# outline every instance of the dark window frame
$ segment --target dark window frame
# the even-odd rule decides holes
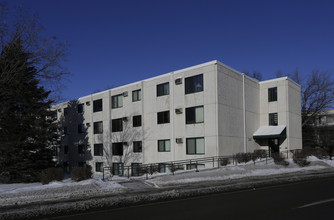
[[[103,156],[103,144],[94,144],[94,156]]]
[[[123,106],[123,93],[121,94],[115,95],[111,97],[112,107],[112,109],[122,108]],[[122,102],[120,105],[119,97],[121,97],[122,101]]]
[[[277,87],[270,87],[272,88],[268,88],[268,102],[273,102],[278,100],[277,91]]]
[[[133,152],[136,153],[141,153],[142,151],[142,141],[133,141]]]
[[[157,124],[163,124],[170,123],[170,112],[169,110],[167,111],[157,112]]]
[[[186,114],[185,121],[186,119],[186,124],[193,124],[204,123],[204,107],[202,104],[201,106],[197,106],[186,108]],[[202,116],[203,120],[201,121],[196,121],[196,109],[199,109],[197,108],[202,108],[203,110],[203,118]]]
[[[96,99],[98,100],[94,100],[93,103],[93,112],[98,112],[103,111],[103,103],[102,99]]]
[[[81,114],[84,113],[84,104],[82,103],[80,104],[78,104],[77,107],[77,113]]]
[[[204,137],[196,137],[192,138],[186,138],[186,154],[189,155],[204,155],[205,153],[205,141]],[[203,149],[204,147],[204,152],[200,152],[200,154],[198,151],[199,149],[197,145],[197,139],[203,139],[203,145],[204,143]],[[192,140],[194,140],[194,145],[195,143],[194,149],[194,153],[191,152],[189,148],[190,148],[189,143]]]
[[[156,87],[156,95],[157,97],[162,96],[169,95],[170,91],[169,86],[169,82],[165,82],[165,83],[158,84]]]
[[[112,155],[115,156],[123,156],[124,152],[122,151],[124,151],[123,146],[123,142],[119,142],[115,143],[112,143]]]
[[[119,119],[112,119],[112,132],[119,132],[123,131],[123,119],[121,118],[117,118]]]
[[[141,115],[135,115],[136,116],[133,116],[132,120],[133,124],[133,127],[141,127],[142,125],[142,119]]]
[[[197,75],[185,78],[185,94],[190,94],[204,91],[204,79],[203,74],[199,74]],[[197,85],[200,84],[200,86]]]
[[[158,152],[170,152],[171,150],[171,144],[170,139],[164,139],[162,140],[158,140]],[[167,140],[169,143],[169,150],[166,145],[166,144]],[[160,143],[164,143],[163,144],[162,148],[159,147],[161,146]]]
[[[132,93],[132,102],[142,101],[141,100],[142,98],[142,94],[141,89],[137,89],[139,90],[133,90]]]
[[[94,122],[93,125],[94,130],[94,134],[102,134],[103,132],[103,121],[97,121],[99,122]],[[100,128],[98,125],[100,125],[101,123],[101,128],[102,129],[98,129]]]
[[[96,162],[95,165],[95,171],[98,172],[103,172],[103,162]]]
[[[278,124],[278,113],[269,113],[269,126],[277,126]]]

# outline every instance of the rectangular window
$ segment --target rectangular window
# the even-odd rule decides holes
[[[140,170],[140,165],[142,164],[138,163],[131,163],[131,175],[134,176],[139,176]]]
[[[78,133],[80,134],[85,133],[85,128],[84,124],[78,124]]]
[[[277,101],[277,87],[272,87],[274,88],[268,88],[268,101],[270,102]]]
[[[118,132],[123,131],[123,119],[121,118],[117,119],[113,119],[112,122],[112,132]]]
[[[196,169],[201,169],[205,168],[205,164],[186,164],[186,168],[187,170]]]
[[[169,123],[170,121],[170,115],[169,111],[165,111],[163,112],[158,112],[157,115],[157,123],[160,124]]]
[[[84,154],[85,152],[85,145],[78,145],[78,153],[80,154]]]
[[[97,122],[94,122],[94,134],[102,134],[103,132],[103,122],[101,121]]]
[[[123,94],[118,95],[112,96],[112,109],[114,109],[118,108],[123,107]]]
[[[141,89],[137,90],[132,91],[132,101],[134,102],[142,100],[141,99]]]
[[[196,154],[203,154],[205,153],[205,149],[204,138],[200,137],[202,138],[187,138],[186,141],[186,153],[191,155]]]
[[[123,154],[123,143],[121,142],[119,143],[112,143],[112,154],[115,155],[122,156]]]
[[[157,96],[161,96],[168,95],[169,93],[169,82],[168,82],[161,84],[157,85]]]
[[[133,144],[133,152],[142,152],[142,141],[134,141]]]
[[[158,140],[158,152],[170,152],[170,140]]]
[[[68,154],[69,147],[67,146],[69,145],[65,145],[64,148],[64,154]]]
[[[192,77],[185,78],[185,94],[188,94],[200,92],[204,90],[203,78],[203,74],[199,74],[201,75],[192,76]]]
[[[95,165],[95,171],[98,172],[103,172],[103,162],[96,162]]]
[[[278,124],[278,113],[269,113],[269,125],[272,126],[277,126]]]
[[[124,168],[123,163],[112,163],[112,171],[113,175],[123,176],[124,172],[123,173]]]
[[[98,99],[100,100],[94,100],[93,103],[93,112],[98,112],[103,110],[103,108],[102,99]]]
[[[186,124],[204,123],[204,107],[202,106],[196,106],[198,107],[194,107],[186,108]]]
[[[159,172],[160,173],[166,173],[167,169],[167,164],[160,163],[158,166]]]
[[[83,113],[84,111],[84,104],[78,104],[77,107],[77,112],[79,113]]]
[[[136,115],[138,116],[133,116],[133,127],[140,127],[142,124],[141,119],[141,115]]]
[[[94,144],[94,156],[103,156],[103,144]]]

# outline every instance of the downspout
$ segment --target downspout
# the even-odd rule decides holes
[[[246,111],[245,94],[245,75],[243,72],[242,77],[243,75],[243,125],[244,131],[243,129],[244,135],[244,153],[248,152],[247,151],[247,142],[246,125]]]

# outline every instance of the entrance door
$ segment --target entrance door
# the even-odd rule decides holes
[[[268,139],[269,155],[269,156],[274,157],[279,154],[279,139],[277,138],[270,138],[272,139]]]

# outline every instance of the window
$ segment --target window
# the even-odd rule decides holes
[[[64,148],[64,154],[68,154],[69,147],[67,146],[69,145],[65,145]]]
[[[103,156],[103,144],[94,144],[94,156]]]
[[[77,112],[79,113],[83,113],[84,111],[84,104],[78,104],[77,107]]]
[[[138,163],[131,163],[131,175],[134,176],[139,176],[140,170],[140,165],[142,164]]]
[[[205,153],[205,149],[204,138],[187,138],[186,141],[186,153],[191,155],[194,154],[203,154]]]
[[[158,164],[159,173],[165,173],[167,170],[167,164],[159,163],[161,164]]]
[[[203,74],[199,74],[201,75],[192,76],[192,77],[185,78],[185,94],[187,94],[199,92],[203,91],[204,87],[203,82]]]
[[[141,99],[141,89],[137,90],[132,91],[132,101],[134,102],[142,100]]]
[[[277,126],[278,124],[278,113],[269,113],[269,125],[272,126]]]
[[[168,95],[169,93],[169,82],[165,83],[157,85],[157,96],[161,96]]]
[[[85,128],[84,124],[78,124],[78,133],[81,134],[85,132]]]
[[[112,154],[115,155],[122,156],[123,154],[123,143],[121,142],[119,143],[112,143]]]
[[[103,132],[103,122],[101,121],[97,122],[94,122],[94,134],[102,134]]]
[[[64,108],[64,116],[67,116],[68,114],[68,107]]]
[[[205,164],[186,164],[186,169],[189,170],[194,169],[198,170],[200,168],[205,168]]]
[[[100,100],[94,100],[93,103],[93,112],[98,112],[103,110],[102,99],[98,99]]]
[[[198,107],[194,107],[186,108],[186,124],[204,123],[204,107],[202,106],[196,106]]]
[[[95,165],[95,171],[98,172],[102,172],[103,170],[103,162],[96,162]]]
[[[113,119],[112,122],[112,132],[116,132],[123,131],[123,122],[122,118],[118,118],[120,119]]]
[[[78,153],[80,154],[84,154],[85,152],[85,145],[78,145]]]
[[[133,127],[140,127],[142,125],[141,122],[141,115],[136,115],[138,116],[133,116]]]
[[[277,101],[277,87],[272,87],[274,88],[268,88],[268,101],[270,102]]]
[[[170,152],[170,140],[158,140],[158,152]]]
[[[112,109],[123,107],[123,94],[118,95],[112,96]]]
[[[123,173],[124,168],[123,163],[112,163],[112,171],[113,175],[123,176],[123,175],[124,171]]]
[[[169,123],[170,121],[170,116],[169,111],[165,111],[163,112],[158,112],[157,115],[157,123],[160,124]]]
[[[134,141],[133,144],[133,152],[142,152],[142,141]]]

